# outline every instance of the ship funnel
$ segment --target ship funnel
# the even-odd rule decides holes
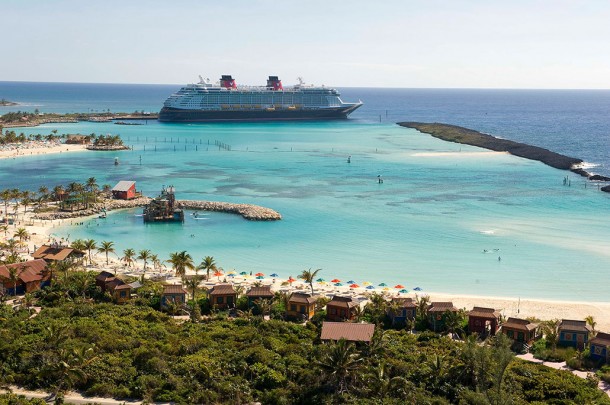
[[[281,80],[279,80],[278,76],[269,76],[268,80],[267,81],[267,88],[270,88],[276,91],[279,90],[283,90],[283,86],[282,85]]]
[[[235,80],[233,79],[231,75],[222,75],[220,81],[220,86],[225,88],[229,88],[236,89],[237,87]]]

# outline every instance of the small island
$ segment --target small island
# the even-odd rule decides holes
[[[473,130],[453,125],[440,123],[399,122],[398,125],[409,128],[412,128],[442,140],[484,148],[490,150],[501,152],[507,152],[513,155],[532,160],[539,161],[549,166],[563,170],[568,170],[585,177],[593,181],[610,181],[609,177],[597,175],[593,175],[582,168],[583,161],[581,159],[570,157],[539,147],[499,138]],[[603,187],[602,191],[610,191],[607,187]]]
[[[1,99],[0,100],[0,106],[15,106],[19,104],[15,102],[12,102],[3,98]]]

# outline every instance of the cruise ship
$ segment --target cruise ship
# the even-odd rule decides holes
[[[355,110],[364,104],[360,101],[355,103],[342,102],[338,91],[332,88],[306,85],[300,77],[298,85],[284,88],[280,79],[276,76],[269,76],[266,86],[238,86],[231,75],[223,75],[216,85],[201,77],[199,83],[186,85],[166,100],[159,114],[159,121],[168,122],[209,122],[232,121],[317,120],[344,119]]]

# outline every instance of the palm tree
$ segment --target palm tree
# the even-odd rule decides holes
[[[559,337],[559,328],[560,322],[557,318],[552,320],[542,322],[542,329],[545,336],[546,342],[550,343],[552,351],[555,352],[558,343]]]
[[[96,249],[96,244],[95,240],[91,239],[88,239],[83,241],[83,245],[84,249],[88,251],[89,264],[92,264],[92,260],[91,251],[94,249]]]
[[[0,231],[3,231],[4,233],[5,238],[6,238],[9,228],[9,226],[5,224],[4,224],[0,226]]]
[[[18,228],[13,236],[19,238],[19,239],[22,244],[24,239],[26,240],[29,239],[30,235],[26,229],[24,228]]]
[[[57,361],[52,361],[43,368],[40,373],[42,377],[51,377],[56,383],[54,394],[56,397],[60,394],[72,388],[78,382],[82,382],[86,381],[88,377],[86,371],[86,367],[99,358],[94,355],[94,349],[90,347],[86,349],[80,347],[75,348],[70,351],[66,349],[61,349],[57,352],[58,357]]]
[[[206,270],[206,280],[208,280],[209,282],[210,276],[210,271],[212,270],[216,270],[216,264],[214,258],[211,256],[206,256],[197,268],[202,270]]]
[[[354,345],[341,338],[338,342],[330,344],[319,359],[318,364],[322,369],[335,390],[340,393],[348,391],[351,379],[358,371],[363,360],[358,354]]]
[[[150,258],[151,254],[151,251],[148,249],[143,249],[145,250],[140,250],[138,255],[137,259],[142,260],[143,260],[144,264],[144,269],[143,267],[144,273],[146,270],[147,262]]]
[[[11,190],[7,189],[5,189],[0,192],[0,199],[4,204],[4,214],[5,224],[8,225],[8,205],[10,201],[12,198],[12,194]]]
[[[53,188],[53,196],[55,200],[60,202],[63,201],[63,197],[64,197],[66,193],[65,189],[62,185],[58,185]]]
[[[159,258],[157,254],[153,254],[150,256],[150,260],[153,266],[154,271],[155,270],[159,270],[162,266],[162,262]]]
[[[123,255],[124,255],[122,259],[128,267],[131,267],[134,261],[136,254],[135,250],[131,248],[130,248],[123,250]]]
[[[307,270],[305,270],[298,276],[310,285],[312,297],[314,293],[313,283],[319,271],[323,270],[321,269],[317,269],[313,272],[311,268]]]
[[[195,268],[192,257],[185,251],[180,252],[175,252],[170,254],[170,258],[168,261],[172,266],[176,273],[176,276],[181,276],[183,277],[186,273],[187,269],[193,270]]]
[[[586,323],[590,326],[592,330],[591,334],[594,338],[597,333],[596,329],[595,329],[597,324],[593,316],[591,315],[590,315],[585,318]]]
[[[185,287],[189,289],[191,289],[192,295],[192,299],[196,301],[196,292],[199,285],[200,280],[202,280],[198,277],[196,276],[194,277],[184,281]]]
[[[115,251],[114,246],[114,242],[110,241],[102,241],[100,246],[97,250],[101,253],[105,253],[106,259],[106,265],[110,264],[109,263],[108,254],[110,253],[114,253]]]
[[[25,266],[23,265],[21,266],[12,266],[7,268],[9,275],[8,279],[12,282],[13,288],[13,296],[17,296],[16,288],[18,280],[19,282],[19,277],[21,273],[25,270]]]

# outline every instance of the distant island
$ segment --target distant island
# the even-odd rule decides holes
[[[15,106],[19,104],[15,102],[12,102],[3,98],[1,99],[0,100],[0,106]]]
[[[563,170],[568,170],[594,181],[610,181],[609,177],[597,175],[593,175],[581,168],[583,162],[581,159],[570,157],[556,153],[540,147],[534,146],[499,138],[473,130],[449,124],[435,123],[405,122],[399,122],[398,125],[409,128],[415,129],[421,132],[446,141],[475,146],[495,151],[504,152],[527,159],[539,161],[552,167]],[[605,186],[602,191],[609,191]]]
[[[76,123],[80,121],[100,122],[109,122],[116,120],[127,121],[157,120],[159,114],[155,113],[147,113],[143,111],[135,111],[132,113],[119,112],[115,113],[107,112],[55,114],[57,113],[40,113],[37,109],[33,112],[24,112],[20,111],[14,112],[10,112],[0,116],[0,126],[5,128],[20,127],[34,127],[42,124],[53,123]],[[6,105],[19,105],[15,103]]]

